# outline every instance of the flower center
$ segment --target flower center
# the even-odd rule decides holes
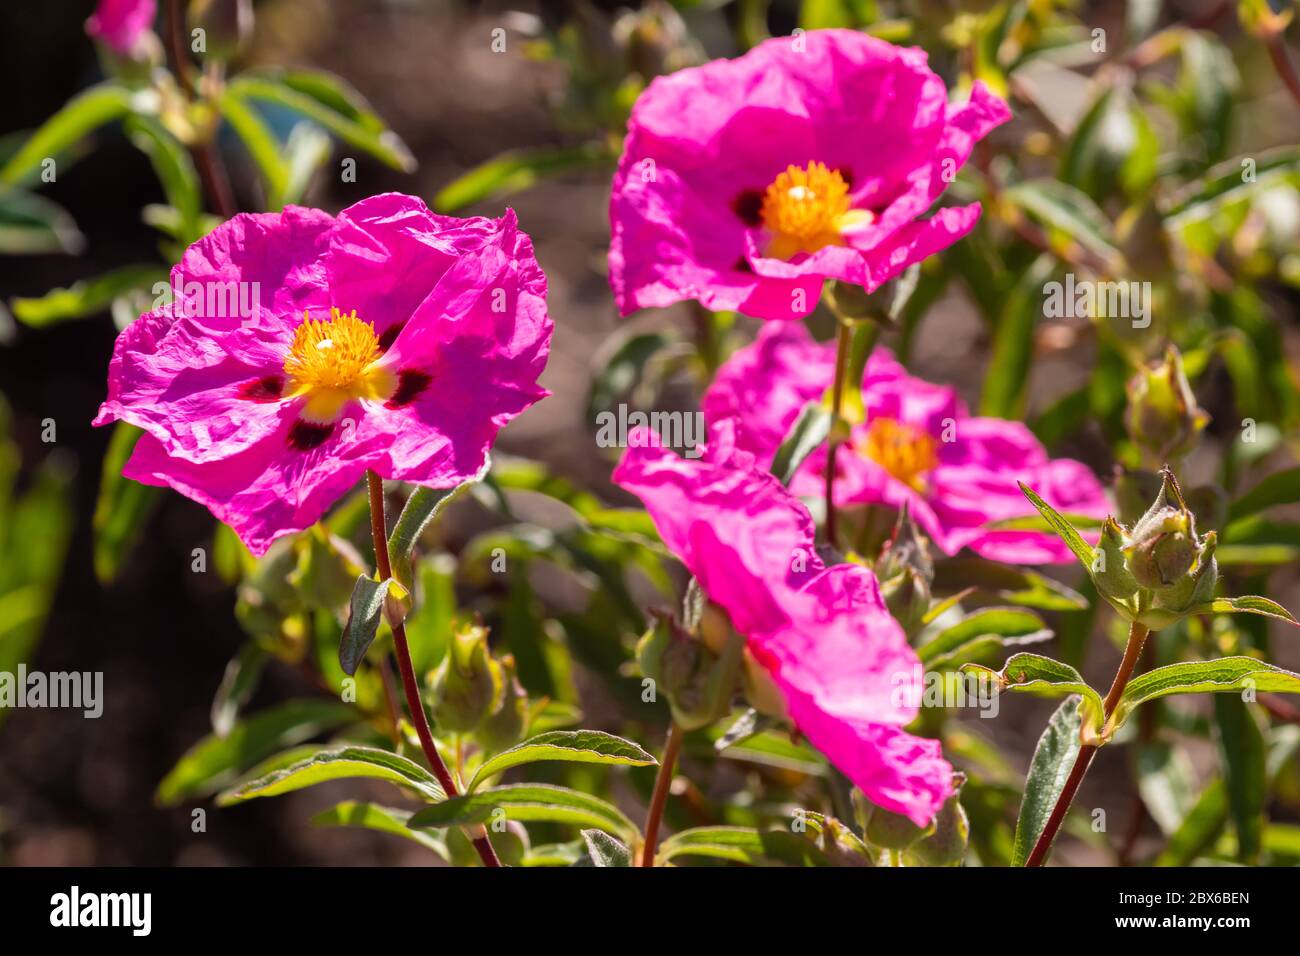
[[[866,434],[856,439],[855,446],[857,451],[874,461],[900,481],[919,491],[924,490],[926,474],[938,465],[937,443],[933,436],[914,426],[888,418],[877,418],[870,422]]]
[[[345,315],[335,307],[328,321],[313,320],[304,311],[304,320],[296,331],[283,367],[288,380],[287,397],[307,397],[301,416],[311,421],[323,423],[334,421],[350,399],[385,399],[395,391],[397,379],[393,372],[380,363],[382,353],[372,324],[358,319],[355,312]]]
[[[800,252],[813,253],[826,246],[843,244],[843,232],[849,227],[868,223],[873,219],[870,211],[850,209],[848,185],[838,170],[829,169],[822,163],[813,161],[803,168],[790,165],[767,187],[761,207],[761,219],[773,236],[767,250],[768,255],[777,258],[788,258]]]

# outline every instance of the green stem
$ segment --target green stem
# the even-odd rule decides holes
[[[653,867],[657,848],[659,830],[682,741],[683,733],[676,723],[672,722],[669,726],[662,759],[659,766],[645,826],[644,844],[641,867]]]
[[[848,368],[852,329],[848,323],[840,320],[837,329],[836,357],[831,399],[831,419],[825,479],[825,527],[828,543],[833,547],[837,547],[837,518],[834,500],[834,485],[836,474],[836,461],[841,440],[843,391]]]
[[[453,777],[438,752],[421,699],[403,623],[392,623],[391,629],[406,701],[426,759],[449,799],[459,795],[459,790]],[[387,539],[382,478],[371,469],[366,474],[369,497],[372,535],[380,581],[393,577]],[[480,826],[478,834],[469,837],[486,868],[501,866],[485,829]]]
[[[1046,824],[1025,864],[1026,867],[1038,867],[1043,865],[1079,787],[1096,752],[1099,748],[1095,745],[1082,745],[1071,772]],[[1111,687],[1104,701],[1104,714],[1102,723],[1104,727],[1113,713],[1135,669],[1149,632],[1148,628],[1134,620],[1130,626],[1129,636],[1124,655]]]

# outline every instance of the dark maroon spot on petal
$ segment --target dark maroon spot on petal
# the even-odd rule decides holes
[[[852,170],[847,167],[837,167],[835,171],[837,171],[851,192],[854,182],[854,178]]]
[[[391,409],[399,408],[411,403],[427,388],[431,381],[431,375],[415,369],[407,369],[399,372],[397,388],[391,398],[386,402],[385,407]]]
[[[755,227],[761,224],[762,219],[761,215],[763,203],[763,194],[757,190],[747,190],[740,193],[732,203],[732,209],[739,218],[749,226]]]
[[[736,271],[742,273],[753,274],[753,269],[747,258],[741,256],[732,268]]]
[[[278,401],[281,397],[284,386],[284,379],[277,375],[269,375],[245,383],[239,387],[238,393],[240,397],[246,400],[262,403]]]
[[[307,451],[318,447],[326,442],[331,436],[335,427],[333,423],[315,423],[300,419],[291,428],[288,438],[288,444],[297,451]]]
[[[406,323],[404,322],[398,322],[391,325],[379,336],[378,341],[379,348],[381,352],[387,352],[403,329]]]

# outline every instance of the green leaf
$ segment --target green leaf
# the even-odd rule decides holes
[[[491,460],[486,458],[478,473],[466,482],[451,488],[434,488],[418,486],[412,491],[388,539],[388,545],[393,575],[409,591],[413,586],[412,554],[422,534],[459,492],[482,479],[490,471]]]
[[[1035,324],[1042,311],[1043,287],[1056,270],[1056,261],[1050,254],[1043,254],[1029,266],[1002,302],[997,321],[992,354],[986,371],[980,405],[980,413],[985,416],[1023,418],[1032,354]]]
[[[59,253],[78,254],[84,249],[85,239],[78,229],[74,220],[62,207],[43,197],[20,190],[0,187],[0,255],[26,255]]]
[[[322,89],[318,86],[309,88],[290,74],[260,74],[244,73],[229,82],[227,90],[234,95],[273,103],[291,110],[315,122],[341,140],[367,152],[394,169],[409,173],[415,169],[416,163],[405,143],[391,130],[377,126],[370,113],[364,115],[356,108],[343,109],[337,100],[322,96]],[[335,80],[335,89],[344,89],[342,81]],[[356,100],[360,96],[352,93]]]
[[[227,737],[233,729],[239,711],[247,702],[256,688],[270,655],[257,643],[248,640],[228,664],[210,710],[210,720],[215,734],[219,737]]]
[[[504,810],[507,819],[525,822],[540,821],[568,824],[586,828],[598,828],[632,841],[638,836],[638,829],[618,808],[600,798],[567,788],[545,784],[517,784],[495,787],[443,801],[421,809],[408,821],[411,827],[442,827],[489,822],[497,809]]]
[[[939,561],[935,567],[934,589],[938,592],[958,591],[972,586],[1010,604],[1043,610],[1064,611],[1075,611],[1087,609],[1090,603],[1082,594],[1059,582],[1027,568],[1005,565],[976,557],[959,557]]]
[[[1155,861],[1156,866],[1187,866],[1209,846],[1213,843],[1227,822],[1229,810],[1226,786],[1222,778],[1217,778],[1211,781],[1178,827],[1169,838],[1165,847]]]
[[[721,826],[688,829],[672,835],[661,843],[656,859],[661,864],[682,856],[696,856],[742,863],[757,866],[780,864],[799,866],[829,866],[830,862],[823,851],[810,841],[794,833],[781,830],[760,831],[754,828]]]
[[[1110,722],[1112,732],[1122,726],[1136,707],[1148,701],[1171,695],[1197,693],[1220,693],[1250,688],[1258,692],[1300,693],[1300,675],[1250,657],[1236,656],[1207,661],[1184,662],[1157,668],[1132,678],[1126,686]]]
[[[951,626],[943,630],[917,648],[918,657],[928,668],[933,669],[956,662],[964,653],[969,654],[991,642],[998,646],[1018,645],[1049,639],[1052,632],[1037,614],[1029,610],[993,607],[977,610]]]
[[[179,141],[156,119],[137,114],[125,120],[124,128],[134,145],[148,157],[163,188],[168,204],[177,211],[181,222],[181,238],[187,244],[194,242],[203,235],[202,219],[203,209],[202,187],[192,158],[186,147]]]
[[[675,340],[668,334],[659,331],[635,334],[624,334],[611,344],[612,352],[603,347],[596,363],[599,367],[593,373],[588,395],[587,416],[599,426],[601,413],[615,409],[617,404],[629,398],[654,358],[672,346]]]
[[[1087,544],[1070,523],[1023,482],[1018,482],[1021,491],[1047,521],[1053,531],[1059,536],[1087,571],[1091,572],[1095,552],[1093,548]]]
[[[279,749],[292,746],[342,725],[355,717],[355,711],[335,701],[303,700],[290,702],[252,716],[236,724],[224,738],[212,733],[192,746],[158,786],[154,799],[162,806],[173,806],[191,797],[210,793],[229,783],[258,761]]]
[[[370,575],[362,574],[357,579],[351,596],[348,617],[342,632],[339,650],[339,662],[345,674],[354,675],[376,635],[390,588],[396,583],[392,577],[378,583]]]
[[[409,828],[407,824],[412,811],[391,808],[371,803],[354,801],[345,801],[312,817],[311,824],[320,827],[353,827],[373,830],[399,836],[412,841],[433,852],[450,863],[450,855],[445,841],[436,835]]]
[[[1239,696],[1218,695],[1214,699],[1216,723],[1218,727],[1219,747],[1226,784],[1229,808],[1237,838],[1237,855],[1241,863],[1254,863],[1261,848],[1267,785],[1267,776],[1264,737],[1252,712]],[[1300,678],[1296,678],[1296,690],[1300,692]]]
[[[1039,178],[1018,183],[1003,191],[1002,198],[1044,224],[1051,231],[1056,232],[1056,241],[1080,244],[1108,261],[1116,261],[1119,257],[1112,238],[1112,227],[1105,215],[1087,195],[1070,184],[1054,179]],[[1036,303],[1041,310],[1042,283],[1039,283]]]
[[[627,846],[601,830],[593,829],[584,829],[581,834],[593,865],[597,867],[630,867],[632,863],[632,854]]]
[[[1257,614],[1275,618],[1293,624],[1298,623],[1287,609],[1269,599],[1259,596],[1244,596],[1233,598],[1219,598],[1193,607],[1184,612],[1188,615],[1243,612]]]
[[[1229,525],[1236,521],[1253,515],[1263,510],[1277,505],[1292,504],[1300,501],[1300,467],[1295,467],[1271,474],[1257,485],[1229,505],[1227,521]]]
[[[218,103],[219,110],[244,145],[260,174],[266,193],[267,211],[277,211],[283,208],[285,195],[289,184],[289,169],[283,157],[280,142],[270,127],[247,98],[227,88],[223,93]]]
[[[443,213],[449,214],[490,198],[499,198],[526,190],[543,177],[573,170],[597,167],[612,162],[613,157],[603,145],[595,143],[572,148],[543,148],[505,152],[469,170],[440,190],[433,199],[433,207]]]
[[[540,761],[554,761],[633,766],[658,765],[654,757],[635,744],[623,739],[600,731],[580,730],[576,731],[554,731],[540,734],[492,757],[482,764],[474,775],[466,789],[472,793],[479,782],[513,767]]]
[[[14,316],[28,326],[39,328],[70,319],[79,319],[106,311],[116,297],[136,289],[150,289],[158,282],[167,282],[167,271],[159,266],[150,264],[138,264],[118,268],[92,279],[78,282],[67,288],[53,290],[38,298],[14,298],[11,303]]]
[[[96,576],[101,583],[108,584],[115,580],[129,557],[132,549],[147,526],[148,519],[162,496],[162,488],[143,484],[124,478],[121,473],[142,431],[124,422],[118,422],[114,426],[102,468],[98,498],[93,519],[93,557]]]
[[[89,89],[71,99],[39,128],[0,169],[0,183],[16,185],[30,180],[46,158],[51,158],[70,149],[94,129],[123,117],[132,109],[132,94],[124,87],[109,82]]]
[[[1080,707],[1078,698],[1071,697],[1066,699],[1054,713],[1037,744],[1028,773],[1016,826],[1011,866],[1024,866],[1044,828],[1072,770],[1080,749]]]
[[[1220,567],[1243,565],[1251,566],[1292,564],[1300,560],[1300,525],[1274,520],[1261,515],[1255,515],[1232,522],[1223,530],[1215,558]]]
[[[809,401],[802,409],[786,437],[777,450],[770,471],[786,486],[807,457],[824,442],[829,434],[832,416],[829,411],[821,401]]]
[[[376,748],[357,746],[346,746],[342,748],[318,751],[310,757],[240,784],[221,793],[216,800],[219,806],[227,806],[252,799],[280,795],[332,780],[363,778],[384,780],[405,788],[414,789],[426,798],[438,799],[444,796],[440,784],[430,772],[407,758]]]
[[[1136,765],[1139,792],[1148,812],[1163,832],[1171,835],[1177,831],[1194,804],[1195,772],[1184,749],[1161,741],[1154,741],[1139,746]]]
[[[1040,655],[1020,652],[1008,658],[1000,672],[994,672],[989,668],[978,665],[965,665],[960,670],[978,674],[997,682],[1001,689],[1027,693],[1037,696],[1057,697],[1076,694],[1082,696],[1082,724],[1085,729],[1095,734],[1101,730],[1103,703],[1100,695],[1084,681],[1078,671],[1068,665]]]
[[[284,203],[301,203],[312,178],[329,157],[331,149],[330,137],[312,122],[304,121],[294,126],[282,151],[284,162],[287,169],[287,178],[282,197]]]

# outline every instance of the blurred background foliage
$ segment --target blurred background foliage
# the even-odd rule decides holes
[[[1081,458],[1114,484],[1121,509],[1148,493],[1159,455],[1134,440],[1131,380],[1174,346],[1207,422],[1178,454],[1185,485],[1205,490],[1200,518],[1221,531],[1220,561],[1231,593],[1260,592],[1297,607],[1299,488],[1300,85],[1295,78],[1296,32],[1289,3],[869,0],[488,4],[400,0],[261,0],[252,34],[182,73],[103,59],[80,29],[93,4],[10,4],[0,13],[3,83],[32,93],[6,102],[0,137],[0,387],[12,411],[0,407],[0,665],[104,671],[108,698],[101,722],[54,711],[11,713],[0,737],[0,850],[15,862],[382,862],[472,857],[457,829],[410,830],[387,784],[328,783],[279,801],[244,801],[269,779],[341,742],[417,752],[384,700],[385,628],[351,684],[337,662],[353,582],[370,564],[364,492],[343,501],[323,524],[255,560],[197,505],[119,478],[134,432],[91,432],[114,333],[150,305],[181,249],[219,222],[208,161],[228,171],[231,204],[248,211],[301,202],[334,209],[388,188],[418,194],[443,213],[494,215],[514,204],[548,274],[557,341],[544,382],[556,394],[505,433],[488,477],[449,505],[415,551],[412,647],[444,748],[467,775],[527,734],[592,726],[658,751],[669,716],[664,702],[646,703],[634,652],[652,606],[676,608],[685,583],[643,514],[606,481],[619,450],[595,447],[595,414],[624,402],[643,409],[691,409],[718,363],[752,336],[756,322],[685,307],[618,320],[603,276],[608,186],[631,105],[653,77],[801,29],[844,26],[922,48],[958,97],[978,78],[1009,100],[1015,119],[981,146],[944,201],[984,203],[976,232],[925,265],[888,344],[917,375],[954,384],[979,413],[1026,420],[1053,453]],[[1125,730],[1123,758],[1098,763],[1079,804],[1108,810],[1105,834],[1078,808],[1059,858],[1067,862],[1300,862],[1300,711],[1281,697],[1239,712],[1220,697],[1210,703],[1148,705]],[[857,862],[890,839],[809,746],[741,714],[688,735],[681,778],[668,810],[673,862]],[[931,585],[954,614],[913,635],[964,653],[926,663],[942,671],[974,658],[995,666],[1010,645],[1055,636],[1054,654],[1104,682],[1124,641],[1085,580],[959,558],[937,563]],[[1024,772],[1051,705],[1006,699],[1025,719],[982,721],[964,712],[925,711],[923,722],[963,772],[970,864],[1010,862]],[[655,770],[633,759],[529,765],[525,779],[592,796],[584,822],[633,843]],[[1193,618],[1158,634],[1146,665],[1240,653],[1300,665],[1292,633],[1272,642],[1265,619]],[[1151,283],[1153,325],[1044,315],[1043,287],[1064,277]],[[575,836],[571,808],[494,838],[507,861],[552,866],[609,852]],[[813,807],[807,839],[771,835],[796,809]],[[189,807],[231,803],[196,834]],[[755,828],[744,840],[724,842],[716,826]]]

